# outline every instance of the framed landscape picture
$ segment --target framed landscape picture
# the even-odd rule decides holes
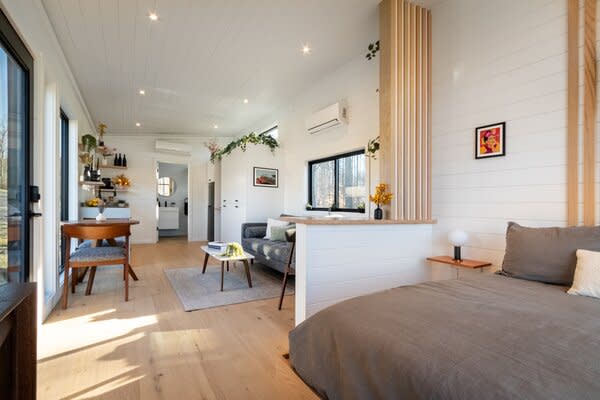
[[[478,127],[475,130],[475,157],[476,159],[496,157],[505,155],[505,122],[504,122]]]
[[[278,169],[266,168],[258,167],[254,167],[254,183],[253,181],[254,186],[265,187],[278,188]]]

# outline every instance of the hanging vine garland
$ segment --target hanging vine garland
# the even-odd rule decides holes
[[[216,149],[212,151],[210,160],[214,163],[215,160],[221,160],[225,156],[230,154],[235,149],[239,147],[241,150],[245,152],[248,144],[263,145],[268,146],[273,154],[279,146],[277,140],[270,135],[266,133],[257,134],[253,132],[231,142],[222,149]]]

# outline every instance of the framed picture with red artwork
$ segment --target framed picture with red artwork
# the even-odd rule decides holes
[[[505,149],[506,145],[505,140],[505,122],[493,124],[475,128],[475,158],[478,159],[505,156]]]

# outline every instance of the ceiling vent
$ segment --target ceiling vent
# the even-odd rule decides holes
[[[155,150],[158,152],[175,154],[184,155],[191,155],[191,146],[185,143],[171,142],[166,141],[162,140],[155,140]]]
[[[347,106],[342,102],[337,102],[311,115],[306,121],[306,128],[309,134],[315,134],[320,133],[326,130],[334,128],[344,124],[348,123],[348,115]]]

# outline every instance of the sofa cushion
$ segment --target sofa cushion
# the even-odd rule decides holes
[[[266,234],[266,229],[267,229],[266,225],[262,225],[264,226],[251,226],[245,227],[244,232],[244,237],[247,238],[263,238]]]
[[[268,239],[248,238],[242,240],[243,249],[255,255],[262,255],[265,259],[277,261],[284,263],[288,262],[289,253],[291,244],[284,242],[273,241]]]

